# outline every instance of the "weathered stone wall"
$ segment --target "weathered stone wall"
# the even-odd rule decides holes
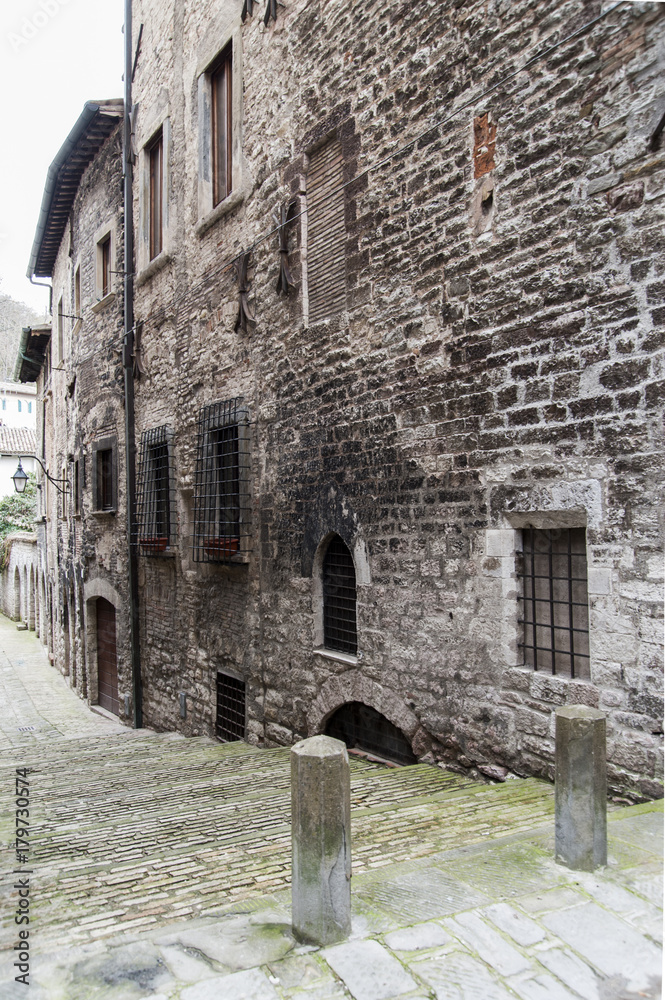
[[[38,585],[39,579],[39,563],[36,533],[20,531],[8,535],[4,543],[6,547],[5,565],[0,576],[1,598],[1,611],[8,617],[26,625],[39,634],[43,617]]]
[[[133,27],[145,26],[135,81],[138,156],[159,125],[169,125],[168,228],[165,253],[137,276],[136,302],[146,373],[137,385],[137,433],[167,423],[173,431],[180,541],[169,557],[142,557],[142,645],[146,723],[195,733],[213,731],[216,669],[247,678],[249,740],[285,744],[322,729],[329,714],[346,701],[364,701],[404,730],[419,756],[465,767],[497,762],[522,773],[553,774],[554,708],[564,703],[587,703],[608,713],[609,786],[632,797],[660,795],[662,716],[660,533],[663,288],[664,142],[650,139],[663,113],[665,9],[656,3],[625,4],[577,36],[576,30],[602,13],[599,3],[405,3],[293,2],[266,28],[257,14],[240,25],[240,2],[187,6],[167,0],[137,0]],[[300,219],[290,228],[290,264],[299,288],[286,299],[277,296],[278,252],[275,234],[255,247],[251,275],[256,327],[234,331],[238,293],[229,261],[272,228],[274,214],[295,195],[302,212],[308,154],[328,134],[342,144],[346,189],[346,311],[326,323],[303,325],[304,225]],[[587,528],[591,666],[588,680],[548,676],[521,665],[515,561],[522,528],[529,524]],[[242,395],[251,411],[253,549],[248,565],[222,567],[192,562],[191,535],[197,411],[206,403]],[[234,192],[219,212],[201,216],[201,75],[229,40],[243,91],[235,86]],[[356,662],[315,653],[317,550],[333,530],[368,561],[358,589],[359,648]],[[188,718],[178,719],[178,690],[188,691]],[[523,70],[528,59],[573,36]]]
[[[53,274],[54,327],[51,342],[51,364],[38,385],[46,404],[45,458],[50,474],[59,480],[64,474],[69,491],[64,510],[60,492],[44,480],[49,600],[53,617],[53,654],[55,663],[82,697],[97,703],[96,647],[94,602],[100,595],[115,605],[121,717],[124,710],[123,693],[132,693],[128,636],[127,567],[122,348],[123,336],[123,236],[121,130],[118,126],[83,175],[71,213],[70,222],[59,251]],[[113,439],[117,474],[117,503],[113,513],[93,510],[93,481],[95,466],[92,445],[103,439]],[[98,248],[99,235],[109,227],[111,234],[111,293],[100,299]],[[62,296],[64,317],[63,358],[58,358],[57,305]],[[74,284],[77,267],[81,277],[81,310],[76,314]],[[78,461],[79,493],[78,510],[75,495],[75,465]],[[41,421],[37,437],[41,441]]]

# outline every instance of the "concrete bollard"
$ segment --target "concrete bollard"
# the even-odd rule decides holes
[[[601,711],[581,705],[573,705],[556,710],[555,779],[555,850],[556,860],[574,870],[589,871],[607,864],[607,830],[606,717]]]
[[[343,742],[321,735],[301,741],[292,747],[291,757],[292,829],[292,923],[294,935],[302,941],[323,946],[342,940],[351,933],[350,884],[351,870],[350,817],[350,776],[347,750]]]

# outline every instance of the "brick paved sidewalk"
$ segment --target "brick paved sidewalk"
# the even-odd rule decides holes
[[[394,770],[355,760],[352,766],[353,905],[354,931],[351,941],[323,950],[299,947],[290,936],[288,750],[261,751],[245,746],[126,729],[91,713],[47,662],[35,639],[0,620],[0,680],[12,705],[0,727],[4,918],[13,908],[10,806],[13,768],[30,765],[33,796],[31,990],[13,982],[12,958],[0,967],[0,999],[28,996],[28,1000],[164,1000],[287,1000],[386,1000],[393,997],[462,1000],[586,998],[624,1000],[659,996],[662,877],[662,802],[610,813],[610,864],[594,876],[572,873],[552,862],[552,786],[532,780],[483,785],[425,765]],[[15,928],[3,918],[2,944],[11,952]]]

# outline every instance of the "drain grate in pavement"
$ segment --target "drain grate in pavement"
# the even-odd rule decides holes
[[[19,732],[26,732],[35,731],[36,727],[37,726],[26,726],[24,727],[17,727]]]

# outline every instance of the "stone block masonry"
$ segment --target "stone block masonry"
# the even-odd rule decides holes
[[[136,387],[137,434],[167,424],[172,431],[178,540],[168,558],[142,554],[142,646],[146,722],[158,728],[214,734],[218,670],[245,681],[246,738],[269,747],[323,732],[333,714],[349,701],[373,707],[406,735],[417,756],[463,770],[494,764],[521,773],[554,777],[554,709],[584,703],[608,715],[608,789],[632,800],[661,795],[662,684],[658,504],[662,503],[663,245],[665,153],[650,141],[662,114],[665,7],[656,3],[624,4],[575,35],[601,11],[597,5],[534,0],[502,6],[427,0],[415,5],[290,2],[266,28],[260,16],[240,21],[241,2],[184,6],[171,0],[136,0],[133,24],[144,27],[135,80],[137,150],[140,156],[161,126],[170,137],[168,246],[137,280],[136,306],[145,372]],[[272,228],[283,204],[306,210],[309,156],[331,139],[339,144],[344,182],[344,309],[308,324],[308,224],[303,214],[288,229],[290,270],[297,288],[278,296],[279,246],[276,234],[253,247],[248,295],[257,324],[235,330],[239,293],[229,261]],[[192,555],[198,411],[213,402],[241,396],[249,414],[248,514],[252,535],[245,562],[196,564]],[[523,539],[531,529],[557,535],[584,530],[587,613],[588,650],[576,666],[525,662]],[[207,147],[201,120],[209,69],[228,43],[233,57],[232,195],[202,216]],[[357,587],[357,655],[322,655],[321,557],[331,534],[339,535],[354,557]],[[180,690],[188,692],[188,718],[179,717]]]

